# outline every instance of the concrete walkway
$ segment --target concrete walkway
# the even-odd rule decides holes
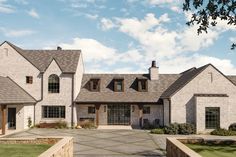
[[[70,136],[74,137],[74,156],[85,157],[94,157],[92,156],[100,157],[98,156],[105,157],[126,157],[124,156],[133,157],[131,156],[140,157],[144,157],[153,156],[157,157],[160,156],[164,156],[164,154],[158,143],[156,141],[147,131],[139,130],[86,130],[82,129],[78,130],[74,129],[75,130],[67,129],[33,129],[15,134],[13,134],[6,137],[25,137],[60,136]]]

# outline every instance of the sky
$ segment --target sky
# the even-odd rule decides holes
[[[225,21],[218,21],[217,27],[211,28],[207,32],[197,36],[197,26],[187,26],[186,23],[191,17],[191,12],[183,12],[181,0],[0,0],[0,42],[8,41],[24,49],[55,49],[60,46],[64,49],[81,49],[85,66],[85,73],[147,73],[152,60],[156,60],[159,68],[160,73],[179,73],[189,68],[202,66],[209,63],[214,65],[225,74],[236,74],[236,52],[230,49],[232,42],[236,41],[236,28],[232,26],[227,25]]]

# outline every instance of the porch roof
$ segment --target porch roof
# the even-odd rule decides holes
[[[22,88],[18,85],[12,80],[8,77],[4,77],[0,76],[0,105],[13,104],[31,103],[36,103],[36,100],[28,93]]]

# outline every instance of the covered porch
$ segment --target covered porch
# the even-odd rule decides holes
[[[0,76],[0,126],[0,130],[1,130],[0,134],[4,135],[16,130],[22,130],[26,128],[27,128],[27,119],[30,117],[33,123],[34,119],[34,105],[35,105],[37,101],[21,87],[8,77],[2,77]]]
[[[77,121],[79,126],[81,121],[88,119],[89,119],[94,122],[95,125],[100,128],[112,128],[109,126],[114,126],[114,128],[120,127],[120,128],[124,127],[129,126],[133,128],[141,128],[148,123],[150,125],[162,126],[163,124],[163,105],[157,104],[143,104],[121,103],[95,103],[85,104],[77,103],[76,106]]]

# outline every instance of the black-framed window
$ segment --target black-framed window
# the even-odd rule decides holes
[[[88,114],[95,114],[95,107],[91,106],[89,106],[88,109]]]
[[[65,106],[42,106],[42,117],[45,118],[65,118]]]
[[[33,84],[33,76],[26,76],[26,83],[29,84]]]
[[[220,108],[218,107],[206,107],[205,110],[205,128],[208,129],[216,129],[220,127]]]
[[[114,91],[117,92],[123,92],[124,90],[124,80],[122,79],[115,79],[114,82]]]
[[[143,106],[143,114],[150,114],[150,106]]]
[[[147,79],[142,79],[138,80],[138,91],[143,92],[149,91],[148,90],[148,83]]]
[[[91,79],[90,82],[90,91],[92,91],[96,92],[100,90],[100,79]]]
[[[59,93],[60,91],[60,80],[58,76],[54,74],[52,75],[50,75],[48,79],[48,92],[51,93]]]

